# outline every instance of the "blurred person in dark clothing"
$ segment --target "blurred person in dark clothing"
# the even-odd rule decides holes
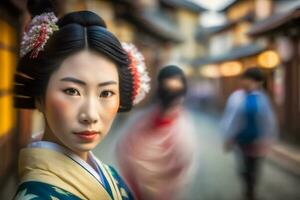
[[[275,118],[275,116],[268,98],[263,89],[264,75],[259,68],[249,68],[241,75],[241,83],[242,89],[235,91],[229,98],[227,103],[222,121],[222,129],[225,133],[225,150],[229,151],[232,147],[236,147],[238,154],[238,159],[240,166],[240,172],[244,187],[244,195],[247,200],[252,200],[256,199],[256,187],[260,170],[260,166],[263,159],[277,135],[277,124]]]
[[[117,153],[120,169],[126,181],[137,199],[144,200],[172,200],[177,199],[186,187],[186,183],[188,183],[195,157],[193,131],[192,121],[183,107],[183,102],[187,89],[185,77],[182,70],[176,66],[166,66],[159,72],[158,79],[157,102],[149,108],[141,112],[136,114],[117,146]]]

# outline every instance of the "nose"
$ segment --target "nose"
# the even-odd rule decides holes
[[[84,124],[88,125],[97,123],[99,121],[98,108],[96,101],[92,98],[87,98],[84,102],[82,106],[81,113],[80,111],[79,121]]]

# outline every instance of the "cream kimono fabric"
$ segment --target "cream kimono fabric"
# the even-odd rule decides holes
[[[21,180],[15,199],[66,199],[70,200],[74,199],[105,200],[123,200],[132,199],[130,192],[126,185],[114,169],[96,160],[97,164],[99,167],[103,176],[103,183],[98,180],[86,169],[73,160],[73,159],[62,153],[51,149],[41,148],[26,148],[21,150],[19,164],[19,172]]]

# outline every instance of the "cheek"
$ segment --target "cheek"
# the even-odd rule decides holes
[[[70,112],[71,110],[72,104],[60,95],[54,94],[52,94],[48,96],[46,100],[46,116],[48,120],[48,123],[58,125],[64,125],[67,121],[71,121],[73,119],[68,119],[71,117],[67,116],[72,112]]]
[[[110,125],[113,121],[116,115],[120,105],[119,98],[119,97],[113,99],[111,100],[109,100],[105,102],[104,101],[102,105],[104,109],[102,110],[105,110],[102,115],[104,120],[105,120],[105,124],[106,124]],[[109,129],[109,126],[108,127]]]

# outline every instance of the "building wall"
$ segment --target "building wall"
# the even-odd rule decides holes
[[[256,0],[255,3],[255,13],[256,19],[263,19],[271,15],[273,11],[273,4],[271,0]]]
[[[196,28],[198,24],[198,14],[193,12],[191,12],[185,9],[179,9],[177,12],[177,21],[180,32],[183,36],[184,37],[184,41],[183,43],[179,45],[179,50],[181,51],[181,55],[185,58],[191,59],[195,58],[196,54],[196,43],[194,35],[195,33]]]
[[[247,32],[251,26],[251,23],[246,21],[242,21],[242,22],[236,25],[233,29],[234,33],[233,32],[234,37],[232,37],[233,41],[233,46],[241,46],[249,44],[253,41],[252,40],[247,34]]]
[[[300,93],[299,89],[300,85],[300,63],[299,54],[300,38],[299,36],[296,38],[291,38],[292,41],[293,55],[288,62],[284,63],[285,67],[285,94],[284,113],[285,111],[284,118],[284,123],[283,127],[285,131],[283,138],[287,140],[292,143],[300,144],[300,127],[299,123],[300,117]]]
[[[66,14],[65,13],[77,11],[84,10],[86,10],[87,6],[86,5],[86,1],[78,0],[65,0],[63,4],[64,4],[64,10],[61,12],[64,12],[60,15]]]
[[[219,34],[214,35],[208,40],[210,41],[209,48],[209,55],[214,56],[222,55],[223,54],[229,51],[233,46],[234,38],[232,30],[228,30],[230,31],[225,31]]]
[[[177,44],[169,45],[169,58],[170,59],[166,60],[165,64],[175,64],[181,67],[185,72],[186,76],[190,76],[193,74],[192,67],[187,63],[189,62],[186,61],[195,59],[197,55],[202,54],[204,53],[199,51],[203,51],[203,49],[199,49],[197,43],[195,39],[195,32],[198,25],[199,19],[199,14],[188,10],[183,8],[178,8],[175,12],[175,18],[178,26],[179,34],[182,35],[184,41],[181,43]]]
[[[254,11],[254,0],[241,0],[243,1],[238,1],[240,2],[236,4],[229,8],[229,10],[227,12],[227,16],[228,20],[233,21],[239,19],[252,11]]]

